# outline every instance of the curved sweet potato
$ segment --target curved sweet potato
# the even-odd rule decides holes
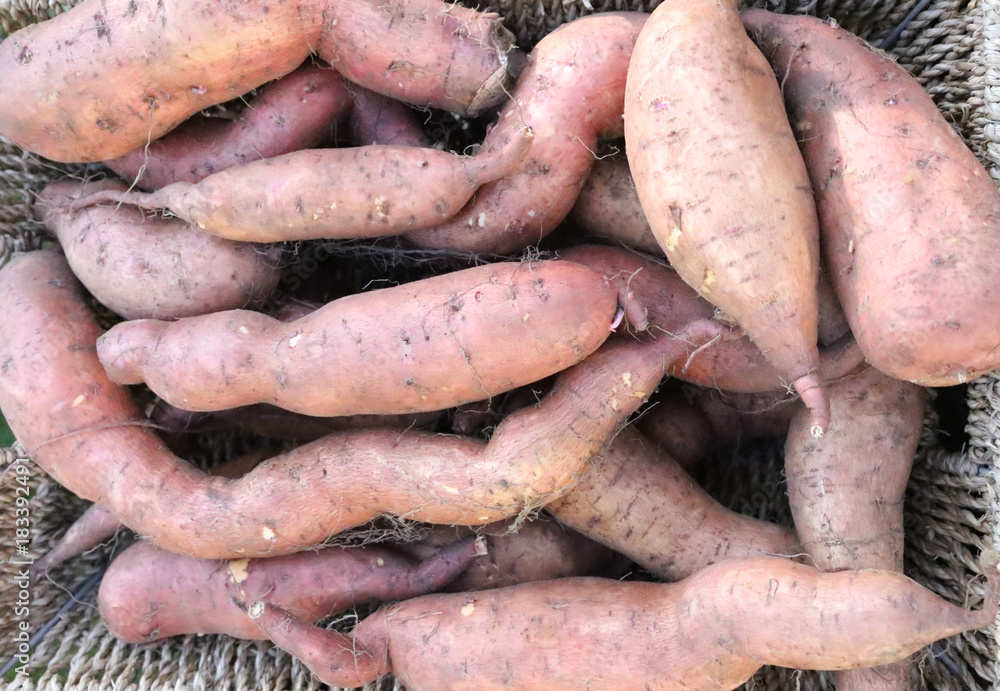
[[[532,149],[519,168],[482,187],[461,212],[440,225],[406,234],[406,240],[420,247],[446,248],[464,251],[506,254],[536,243],[555,228],[569,212],[595,160],[598,137],[621,136],[626,73],[634,43],[648,15],[636,12],[596,14],[565,23],[543,38],[531,53],[529,65],[517,82],[513,96],[500,115],[498,126],[487,136],[486,144],[498,146],[509,136],[509,123],[524,122],[536,132]]]
[[[313,51],[352,82],[401,100],[473,115],[503,100],[512,35],[502,27],[497,16],[434,0],[405,0],[386,5],[382,0],[301,0],[277,3],[260,0],[223,4],[193,0],[87,0],[54,18],[19,30],[0,44],[0,133],[25,149],[54,160],[70,162],[102,161],[123,155],[160,137],[203,108],[235,98],[295,70]]]
[[[319,679],[333,686],[356,687],[390,672],[410,690],[452,689],[653,689],[665,691],[735,689],[765,664],[808,669],[848,669],[899,659],[938,639],[991,624],[998,611],[997,594],[993,581],[984,606],[974,612],[949,603],[899,573],[869,570],[829,573],[774,557],[719,562],[676,584],[624,582],[587,578],[561,579],[473,593],[425,596],[385,607],[361,622],[350,635],[322,630],[260,600],[251,604],[248,611],[271,640],[303,661]]]
[[[0,406],[15,436],[49,475],[78,496],[105,505],[133,530],[166,550],[208,558],[272,556],[305,550],[333,535],[387,513],[427,522],[475,525],[497,521],[540,506],[558,497],[660,381],[666,362],[686,358],[694,346],[719,335],[720,325],[695,323],[677,340],[662,338],[651,343],[614,343],[561,374],[556,387],[538,407],[520,410],[503,421],[489,441],[416,432],[347,432],[331,435],[267,461],[239,480],[211,477],[170,454],[149,428],[126,390],[110,381],[94,352],[100,332],[64,259],[55,251],[23,254],[0,269],[0,322],[17,327],[0,330]]]
[[[277,262],[282,252],[276,248],[239,243],[209,235],[178,219],[157,217],[132,207],[118,208],[95,206],[75,211],[59,211],[73,200],[102,190],[124,192],[126,185],[114,180],[83,182],[67,178],[50,183],[41,191],[33,212],[58,239],[75,274],[99,302],[126,319],[154,318],[168,320],[252,306],[260,303],[272,294],[282,275]]]
[[[613,284],[617,283],[619,294],[632,296],[633,304],[644,306],[646,313],[646,329],[652,334],[672,334],[694,320],[711,318],[718,313],[713,305],[699,296],[670,268],[652,258],[620,248],[596,246],[578,246],[560,252],[560,257],[597,269]],[[789,384],[748,337],[734,340],[724,340],[701,349],[689,361],[673,363],[669,371],[670,376],[704,387],[733,392],[764,393],[788,388]],[[821,350],[818,374],[823,381],[828,381],[854,370],[864,362],[864,357],[849,332]],[[835,302],[829,302],[830,312],[823,314],[824,332],[832,335],[839,330],[843,317]],[[630,319],[633,324],[642,320],[637,314]]]
[[[112,171],[143,189],[156,189],[178,181],[197,182],[207,176],[232,166],[304,149],[312,149],[330,140],[337,123],[351,109],[352,99],[341,75],[328,66],[308,61],[298,69],[265,87],[234,120],[195,116],[164,136],[125,155],[103,162]]]
[[[264,639],[259,627],[233,601],[234,596],[253,599],[263,597],[311,623],[365,602],[401,600],[437,591],[461,573],[477,553],[476,541],[470,538],[442,548],[422,561],[411,560],[384,546],[352,547],[330,546],[319,550],[265,559],[213,560],[177,555],[140,541],[117,556],[103,577],[97,601],[103,621],[119,641],[143,643],[183,634],[221,633],[244,639]]]
[[[564,496],[548,505],[545,509],[562,523],[627,556],[647,570],[665,580],[681,580],[717,561],[769,555],[797,554],[797,538],[793,533],[779,526],[735,513],[720,505],[695,483],[675,461],[630,426],[621,431],[604,451],[590,462],[590,468]]]
[[[168,403],[189,411],[220,410],[262,402],[313,416],[408,413],[440,410],[489,397],[548,376],[584,359],[608,337],[616,308],[616,291],[596,271],[570,262],[550,261],[485,265],[395,287],[348,296],[289,324],[255,312],[231,311],[169,323],[148,320],[118,324],[100,339],[98,352],[112,381],[124,384],[144,382]]]
[[[207,177],[197,183],[177,182],[150,193],[100,191],[71,203],[75,209],[105,202],[132,204],[145,209],[165,208],[206,232],[239,241],[268,242],[325,238],[370,238],[396,234],[437,223],[454,215],[481,185],[511,172],[532,146],[533,130],[522,126],[513,128],[501,145],[482,149],[477,156],[467,157],[431,148],[377,145],[351,148],[305,150],[231,167]]]
[[[829,436],[819,440],[809,437],[805,410],[799,410],[791,420],[785,447],[785,468],[789,502],[797,531],[814,566],[825,571],[872,568],[902,572],[904,540],[903,509],[905,491],[922,430],[927,400],[927,390],[910,383],[890,378],[871,366],[828,385],[834,419]],[[902,661],[888,667],[837,673],[835,679],[838,691],[877,689],[904,691],[909,688],[910,664]]]
[[[731,316],[787,381],[793,383],[814,415],[814,434],[821,435],[829,425],[829,404],[823,390],[817,347],[819,252],[818,224],[807,172],[785,113],[779,86],[766,60],[746,35],[733,0],[693,0],[682,3],[663,3],[654,10],[639,36],[630,66],[625,101],[626,150],[639,197],[656,238],[680,276],[700,294]]]
[[[787,17],[757,11],[744,14],[744,21],[770,57],[783,82],[790,115],[799,130],[819,209],[824,256],[852,329],[867,359],[887,375],[926,386],[947,386],[968,381],[1000,365],[1000,274],[993,259],[1000,253],[1000,195],[994,182],[917,81],[894,61],[847,32],[813,18]]]

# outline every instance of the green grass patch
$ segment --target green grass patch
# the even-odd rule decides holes
[[[0,414],[0,447],[9,447],[14,444],[15,438],[1,412]]]

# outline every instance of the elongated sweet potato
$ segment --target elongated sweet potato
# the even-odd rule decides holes
[[[560,252],[561,257],[599,270],[610,283],[618,285],[619,295],[632,295],[632,303],[645,309],[645,327],[652,334],[672,334],[694,320],[712,318],[718,310],[693,290],[670,268],[650,257],[619,248],[596,246],[576,246]],[[748,337],[734,340],[721,340],[700,350],[688,361],[674,363],[669,372],[671,376],[701,386],[734,392],[761,393],[789,388],[789,383]],[[848,331],[825,347],[820,354],[818,374],[824,382],[858,368],[864,361],[864,357]],[[831,299],[823,316],[824,333],[831,336],[842,329],[843,314]],[[643,321],[640,314],[630,317],[631,324]]]
[[[695,483],[674,460],[630,426],[620,432],[608,447],[591,461],[589,469],[569,492],[546,507],[547,511],[562,523],[627,556],[647,570],[665,580],[680,580],[717,561],[769,555],[791,555],[797,552],[797,537],[779,526],[735,513],[720,505]]]
[[[558,497],[657,385],[668,362],[687,357],[694,346],[719,335],[719,324],[695,323],[677,340],[662,338],[652,343],[614,343],[561,374],[557,386],[539,406],[518,411],[503,421],[489,441],[416,432],[347,432],[330,435],[265,462],[237,480],[209,476],[170,454],[148,427],[125,388],[112,384],[97,358],[94,347],[100,332],[64,259],[56,251],[37,251],[17,257],[0,270],[0,322],[18,327],[0,330],[0,408],[17,438],[46,472],[76,495],[105,505],[132,529],[167,550],[208,558],[274,556],[307,549],[335,534],[387,513],[427,522],[476,525],[494,522],[536,508]]]
[[[303,66],[264,88],[234,120],[212,117],[194,117],[166,135],[123,156],[103,162],[116,174],[143,189],[156,189],[178,181],[197,182],[207,176],[232,166],[304,149],[311,149],[331,140],[337,124],[351,109],[352,99],[341,75],[326,65],[308,61]]]
[[[847,32],[815,19],[785,17],[763,12],[748,12],[743,19],[769,56],[784,84],[789,113],[798,130],[815,191],[821,221],[823,252],[851,327],[868,361],[890,376],[928,386],[946,386],[968,381],[1000,365],[1000,275],[993,259],[1000,251],[1000,194],[989,176],[917,81],[900,66]]]
[[[95,206],[75,211],[59,211],[74,199],[100,191],[125,191],[125,185],[115,180],[83,182],[67,178],[51,183],[42,190],[33,212],[58,239],[75,274],[102,304],[127,319],[174,319],[257,305],[273,293],[282,275],[278,263],[282,251],[276,248],[235,242],[210,235],[178,219],[157,217],[132,207],[119,208]]]
[[[617,577],[623,574],[631,560],[565,526],[548,516],[542,515],[528,521],[509,520],[476,528],[457,526],[435,526],[418,542],[398,545],[403,552],[424,560],[445,546],[474,535],[480,536],[486,543],[486,553],[471,560],[463,573],[449,583],[442,591],[459,592],[504,587],[528,582],[575,576]]]
[[[792,382],[814,414],[814,434],[821,435],[829,425],[829,404],[823,391],[817,348],[819,249],[819,230],[807,172],[785,114],[779,87],[765,58],[745,34],[734,0],[694,0],[657,6],[641,32],[630,65],[625,104],[626,150],[640,199],[655,236],[681,278],[735,320],[788,382]]]
[[[142,643],[182,634],[222,633],[242,639],[264,639],[259,627],[233,601],[234,592],[243,598],[266,598],[311,623],[360,603],[406,599],[437,591],[461,573],[477,553],[476,539],[469,538],[444,547],[422,561],[411,560],[384,546],[352,547],[330,546],[322,549],[266,559],[208,560],[174,554],[143,542],[135,543],[112,562],[100,585],[98,604],[103,621],[118,639],[132,643]]]
[[[906,488],[923,425],[927,400],[927,390],[910,383],[890,378],[871,366],[828,385],[834,419],[830,436],[817,440],[808,436],[806,411],[800,409],[791,420],[785,450],[785,469],[790,507],[803,547],[816,567],[825,571],[874,568],[902,572],[904,540],[903,505]],[[835,678],[838,691],[860,691],[872,689],[904,691],[909,688],[910,664],[903,660],[891,666],[838,673]]]
[[[163,135],[200,110],[237,97],[262,84],[294,71],[312,51],[352,82],[402,100],[474,115],[504,99],[512,37],[495,16],[435,0],[404,0],[387,4],[379,0],[298,0],[278,3],[256,0],[225,4],[192,0],[87,0],[50,20],[21,29],[0,44],[0,134],[26,149],[57,161],[100,161],[123,155]]]
[[[270,242],[323,238],[365,238],[397,234],[436,223],[453,216],[482,184],[513,171],[532,145],[533,130],[517,125],[500,146],[483,149],[477,156],[467,157],[431,148],[377,145],[339,149],[305,150],[235,166],[209,176],[196,183],[178,182],[150,193],[100,191],[73,202],[72,209],[107,202],[132,204],[145,209],[165,208],[208,233],[239,241]]]
[[[617,290],[591,269],[567,261],[490,264],[391,288],[344,297],[290,324],[247,310],[226,312],[169,323],[149,320],[118,324],[99,340],[99,354],[112,381],[124,384],[143,382],[166,401],[188,411],[220,410],[262,402],[313,416],[407,413],[440,410],[487,398],[558,372],[588,356],[609,336],[616,308]]]
[[[626,74],[633,46],[647,15],[643,13],[601,13],[564,24],[543,38],[531,53],[529,65],[519,79],[511,100],[500,115],[499,124],[487,137],[486,144],[497,145],[510,135],[510,124],[522,121],[535,130],[535,142],[518,169],[482,187],[460,213],[433,228],[408,233],[406,239],[418,246],[506,254],[537,243],[567,216],[594,162],[598,138],[621,136]]]
[[[350,635],[317,628],[261,600],[251,604],[248,611],[269,638],[304,662],[321,680],[334,686],[357,687],[389,672],[413,691],[444,689],[635,689],[719,691],[737,688],[763,664],[812,669],[846,669],[899,659],[938,639],[991,624],[998,610],[996,583],[992,581],[984,605],[974,612],[949,603],[899,573],[869,570],[828,573],[775,557],[720,562],[675,585],[580,578],[540,582],[481,592],[425,596],[385,607],[361,622]]]

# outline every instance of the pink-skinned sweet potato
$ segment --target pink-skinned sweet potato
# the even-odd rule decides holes
[[[507,67],[513,39],[496,15],[434,0],[401,0],[387,4],[379,0],[299,0],[278,3],[250,0],[233,5],[191,0],[87,0],[54,18],[19,30],[0,44],[0,134],[29,151],[57,161],[90,162],[116,158],[155,140],[206,107],[233,99],[295,70],[313,51],[352,82],[401,100],[474,115],[506,98]]]
[[[404,103],[356,86],[349,86],[353,99],[353,104],[347,119],[347,140],[354,146],[381,145],[424,147],[432,146],[432,142],[423,129],[422,120],[417,111]]]
[[[320,680],[334,686],[357,687],[388,673],[412,691],[584,689],[682,691],[723,691],[737,688],[765,664],[808,669],[849,669],[898,660],[939,639],[991,624],[998,610],[996,565],[991,566],[989,590],[981,609],[969,610],[946,601],[899,573],[871,570],[827,573],[774,556],[723,561],[674,584],[613,581],[593,578],[560,579],[472,593],[429,595],[384,607],[361,622],[350,634],[322,630],[262,600],[248,604],[248,612],[271,640],[307,665]]]
[[[591,235],[613,243],[654,255],[663,254],[642,209],[626,157],[622,154],[603,158],[594,162],[589,174],[568,216],[574,224]]]
[[[529,521],[509,520],[475,528],[459,526],[434,526],[417,542],[401,544],[397,547],[405,553],[420,559],[426,559],[443,547],[472,536],[479,536],[486,544],[485,554],[472,559],[464,571],[440,591],[459,592],[504,587],[528,582],[576,576],[616,577],[623,574],[631,560],[542,514]]]
[[[645,308],[645,328],[652,334],[672,334],[694,320],[711,318],[717,315],[717,309],[693,290],[669,267],[651,257],[620,248],[597,246],[578,246],[560,251],[559,257],[597,269],[609,282],[619,285],[618,293],[631,296],[633,303]],[[702,349],[688,361],[674,363],[669,372],[671,376],[700,386],[733,392],[761,393],[788,389],[791,385],[748,337],[734,340],[720,341]],[[818,375],[826,382],[856,369],[864,362],[864,357],[848,331],[825,347],[820,354]],[[824,331],[830,335],[841,330],[843,317],[835,301],[830,301],[823,317]],[[637,315],[630,318],[630,323],[640,323],[643,317]]]
[[[619,292],[594,270],[568,261],[487,264],[390,288],[344,297],[296,321],[285,323],[255,312],[237,310],[172,322],[145,320],[118,324],[99,340],[98,353],[112,381],[122,384],[145,383],[168,403],[185,410],[200,411],[220,410],[257,403],[269,403],[291,411],[316,416],[410,413],[439,410],[485,399],[561,371],[592,353],[610,334]]]
[[[737,322],[786,381],[794,385],[814,414],[813,431],[819,437],[829,425],[829,404],[824,393],[817,348],[819,252],[819,229],[807,172],[785,113],[779,86],[765,58],[745,33],[734,0],[692,0],[681,3],[663,3],[654,10],[638,38],[630,65],[625,100],[625,136],[628,159],[642,206],[656,238],[680,277]]]
[[[529,56],[529,63],[517,83],[511,99],[500,114],[499,124],[487,137],[486,144],[497,146],[510,135],[510,124],[522,121],[535,130],[535,140],[529,154],[516,169],[481,188],[461,212],[440,225],[405,235],[408,241],[420,247],[503,254],[514,252],[537,243],[563,220],[569,212],[594,163],[598,138],[621,136],[626,74],[632,49],[647,14],[635,12],[596,14],[565,23],[543,38]]]
[[[104,161],[105,165],[122,178],[145,190],[156,189],[178,181],[197,182],[209,175],[232,166],[304,149],[316,148],[331,140],[337,124],[351,109],[352,99],[341,75],[327,65],[308,61],[298,69],[265,87],[235,119],[195,116],[167,134],[120,157]]]
[[[689,477],[675,460],[630,426],[621,431],[604,451],[592,459],[589,469],[563,497],[547,505],[546,510],[560,522],[630,558],[648,571],[667,581],[681,580],[717,561],[769,555],[791,555],[797,553],[798,538],[792,532],[779,526],[732,512],[715,501]]]
[[[0,408],[16,437],[42,469],[72,493],[108,507],[128,527],[166,550],[207,558],[247,558],[300,552],[385,513],[433,523],[479,525],[518,515],[558,498],[656,386],[669,364],[726,329],[715,323],[695,322],[677,339],[611,344],[560,375],[555,389],[536,407],[519,410],[500,424],[489,441],[417,432],[356,431],[333,434],[264,462],[240,479],[211,477],[172,455],[150,429],[125,388],[110,382],[95,352],[101,330],[84,303],[81,289],[58,251],[38,251],[21,255],[0,269],[0,322],[14,326],[0,331]]]
[[[265,637],[252,619],[233,602],[234,595],[245,600],[263,597],[311,623],[361,603],[401,600],[437,591],[461,573],[478,553],[475,539],[469,538],[445,547],[419,561],[401,555],[390,548],[376,545],[364,547],[329,546],[318,550],[265,559],[211,560],[173,554],[144,542],[135,543],[116,558],[103,577],[97,600],[103,622],[117,639],[131,643],[145,643],[177,635],[219,633],[243,639],[261,639]]]
[[[40,192],[34,206],[34,214],[58,239],[75,274],[99,302],[126,319],[152,318],[169,320],[231,309],[254,307],[273,294],[282,274],[279,264],[280,250],[272,247],[235,242],[207,234],[179,219],[158,217],[133,207],[92,206],[75,211],[60,210],[75,199],[100,191],[125,191],[127,186],[117,180],[82,181],[65,178],[51,183]]]
[[[966,382],[1000,365],[1000,274],[993,259],[1000,253],[1000,196],[995,183],[912,75],[850,33],[813,18],[789,17],[756,11],[744,14],[744,22],[768,55],[783,82],[789,114],[798,131],[815,192],[821,223],[823,254],[851,327],[868,361],[887,375],[926,386],[947,386]]]
[[[441,222],[457,213],[480,185],[514,171],[532,145],[533,133],[529,127],[514,126],[500,146],[483,148],[476,156],[468,157],[431,148],[376,145],[352,148],[303,150],[227,168],[196,183],[177,182],[152,192],[102,191],[74,201],[70,208],[77,209],[100,203],[129,204],[150,210],[164,208],[207,233],[238,241],[267,242],[328,238],[370,238],[397,234]]]
[[[797,532],[812,563],[821,570],[868,569],[903,570],[904,533],[903,516],[904,496],[923,426],[927,403],[927,391],[917,385],[889,377],[873,367],[869,367],[831,383],[828,388],[834,420],[830,435],[818,440],[808,435],[806,411],[800,408],[791,419],[785,447],[785,470],[789,501]],[[906,660],[874,669],[839,672],[835,677],[837,691],[907,691],[912,665]]]

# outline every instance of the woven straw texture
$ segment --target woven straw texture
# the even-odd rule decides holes
[[[35,632],[68,601],[80,602],[61,617],[30,655],[30,680],[19,678],[8,686],[12,689],[320,689],[304,667],[273,646],[213,636],[174,638],[163,644],[137,646],[118,643],[103,628],[94,605],[94,590],[82,594],[79,587],[99,574],[117,545],[111,544],[70,562],[30,588],[30,622]],[[843,26],[879,45],[886,39],[898,61],[914,73],[998,181],[1000,177],[1000,0],[932,0],[920,8],[901,32],[893,32],[915,8],[916,0],[769,0],[769,9],[835,17]],[[998,474],[993,460],[1000,451],[1000,378],[991,374],[969,385],[968,445],[963,453],[948,453],[942,446],[931,414],[910,483],[906,511],[908,575],[958,604],[983,592],[978,555],[983,548],[1000,549],[1000,528],[997,524]],[[5,550],[0,565],[0,665],[14,653],[19,592],[13,544],[18,477],[25,477],[32,490],[30,559],[44,553],[86,506],[26,462],[27,475],[15,473],[12,465],[24,450],[0,448],[0,532]],[[0,138],[0,267],[16,252],[38,248],[45,237],[30,217],[31,193],[64,169],[27,155]],[[990,630],[946,640],[921,654],[912,688],[948,691],[1000,688],[995,630]],[[780,447],[749,450],[717,476],[716,494],[731,507],[753,516],[788,523],[789,517],[782,477]],[[489,0],[487,7],[500,13],[525,49],[556,26],[593,11],[650,10],[657,2],[637,0]],[[0,0],[0,35],[56,14],[71,4],[37,0]],[[827,675],[765,668],[744,688],[762,691],[832,689]],[[226,456],[239,441],[216,441],[207,455]],[[370,689],[400,688],[388,678]]]

